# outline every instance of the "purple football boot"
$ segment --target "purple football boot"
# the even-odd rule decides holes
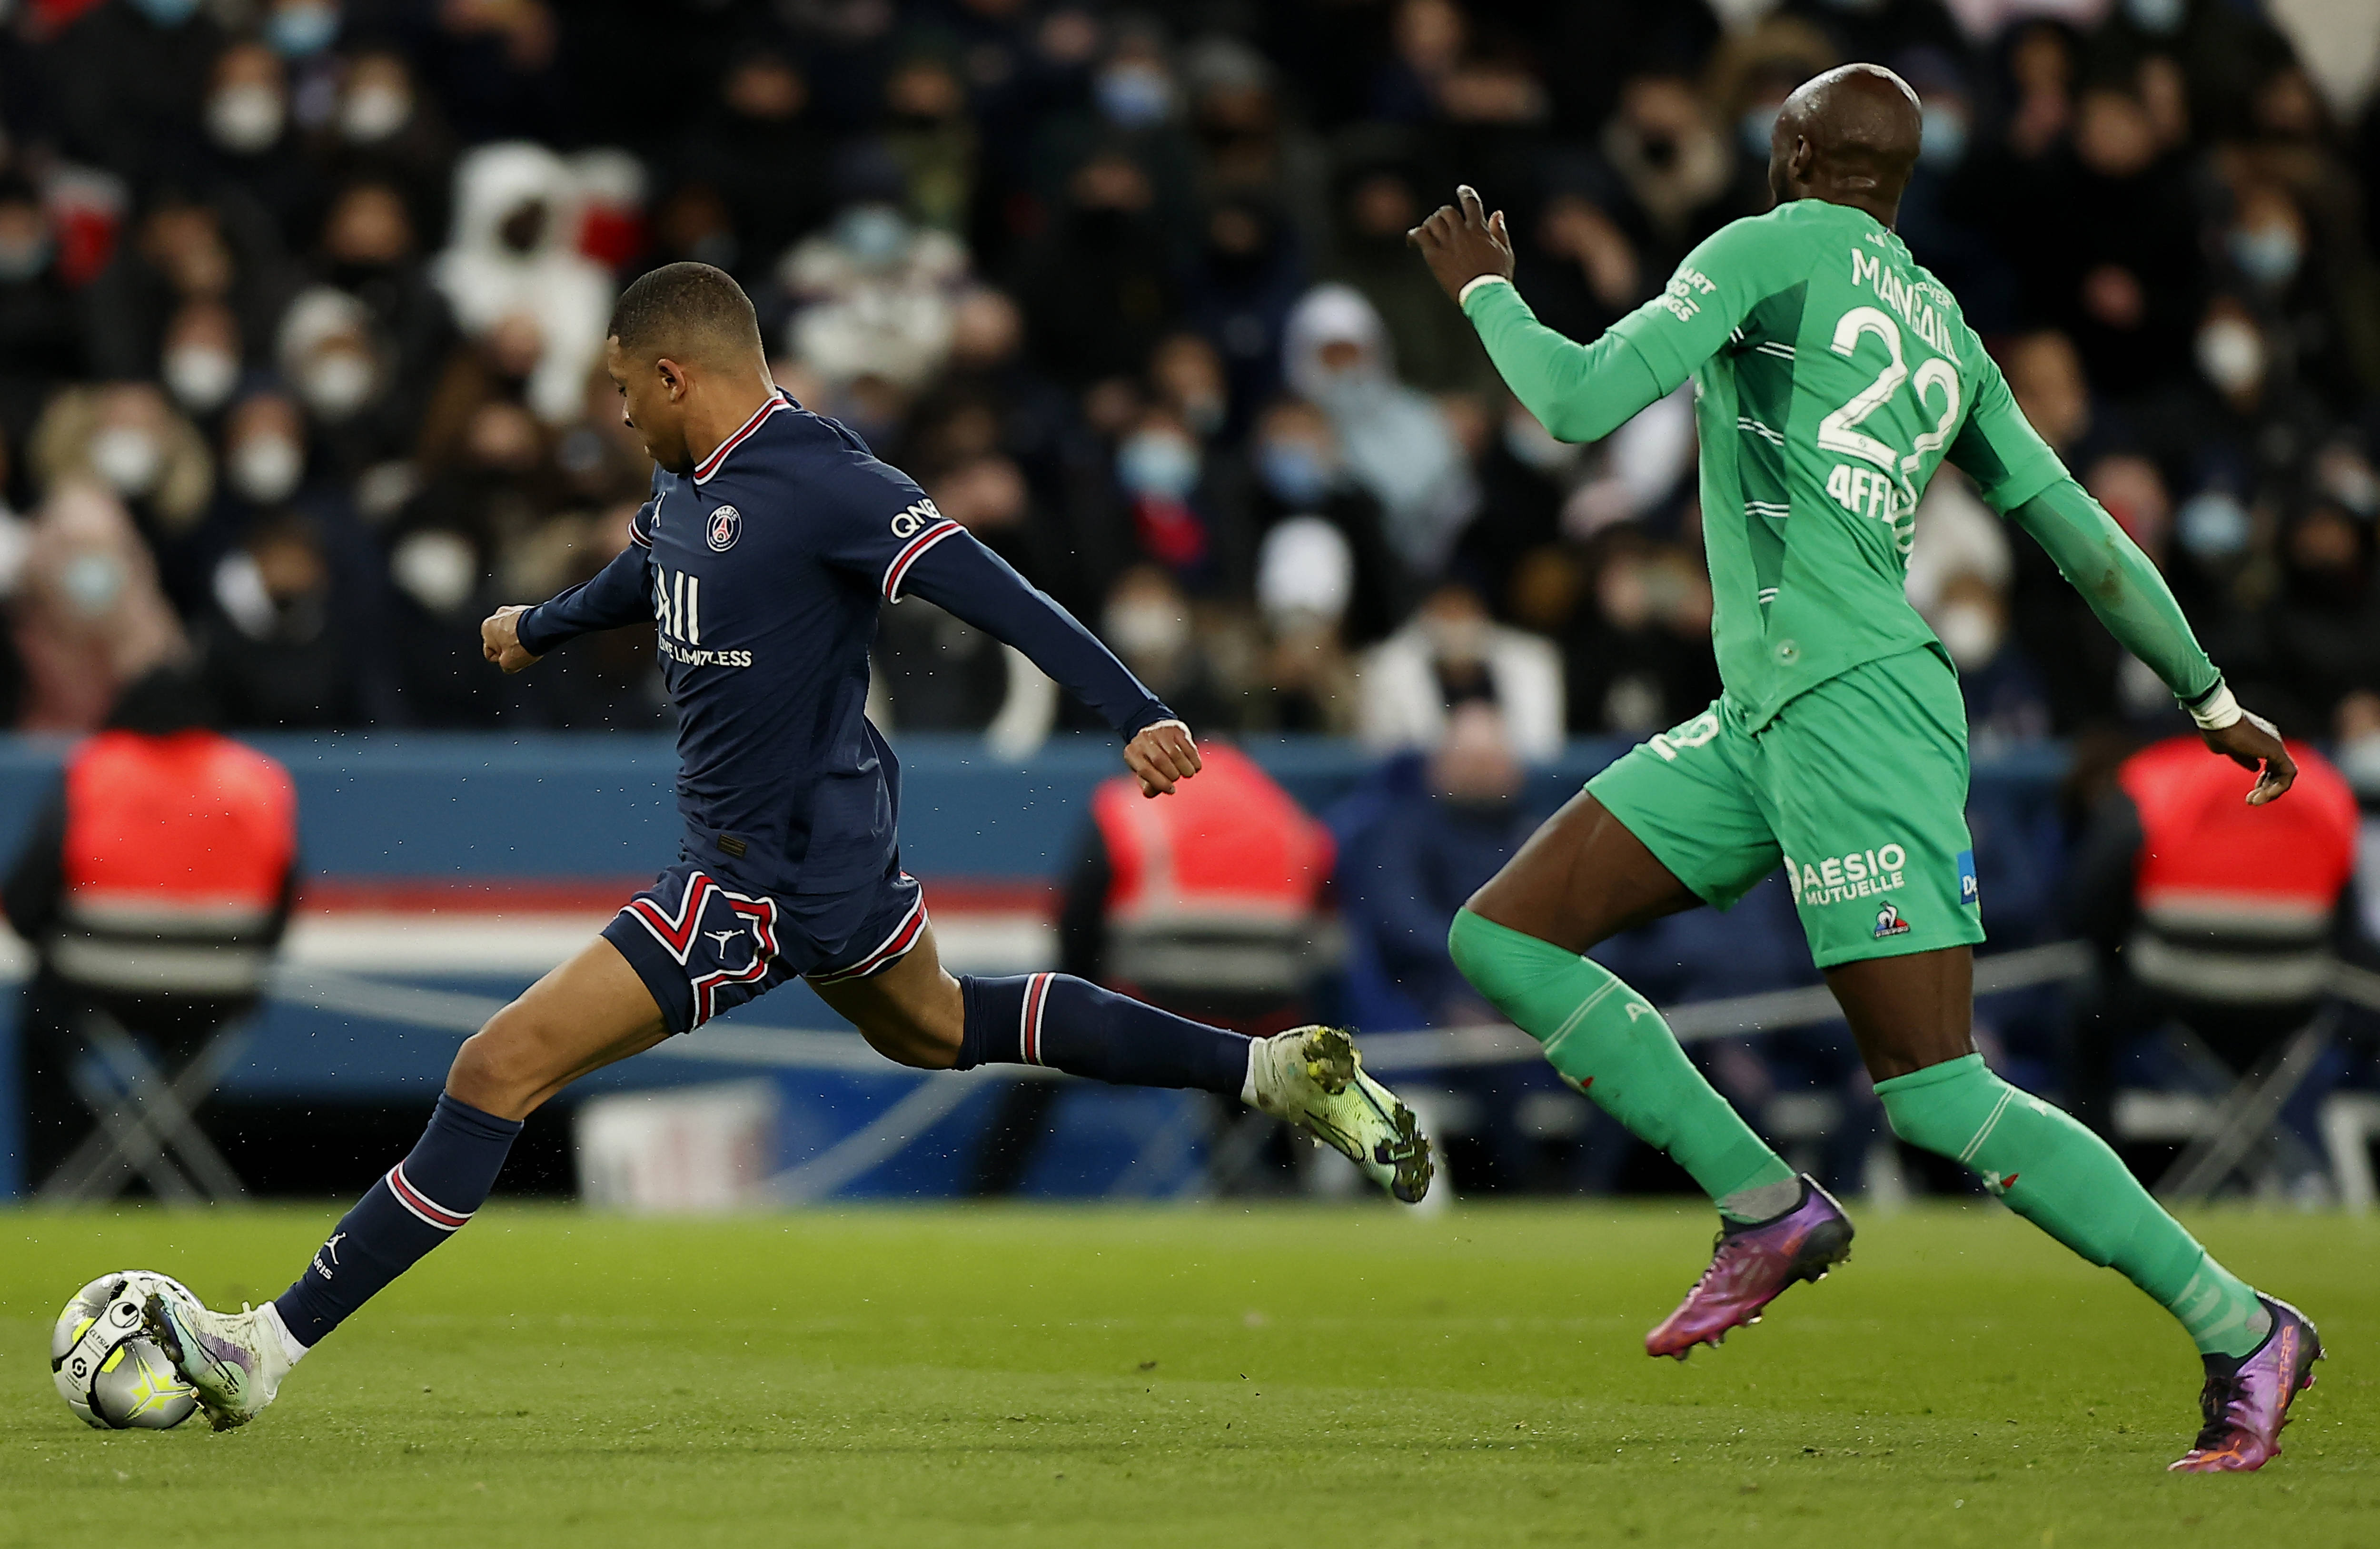
[[[1795,1207],[1764,1223],[1726,1223],[1717,1238],[1713,1260],[1676,1310],[1645,1337],[1647,1354],[1685,1360],[1695,1344],[1706,1342],[1718,1346],[1730,1329],[1758,1322],[1765,1307],[1793,1282],[1821,1280],[1832,1266],[1848,1259],[1854,1229],[1835,1199],[1804,1174],[1802,1199]]]
[[[2168,1466],[2168,1472],[2253,1471],[2280,1453],[2279,1437],[2295,1396],[2314,1385],[2312,1367],[2325,1353],[2315,1326],[2292,1306],[2260,1293],[2258,1299],[2272,1315],[2273,1326],[2263,1343],[2246,1357],[2203,1356],[2206,1375],[2201,1401],[2204,1423],[2191,1450]]]

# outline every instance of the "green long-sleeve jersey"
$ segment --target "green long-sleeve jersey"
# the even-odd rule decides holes
[[[1882,224],[1855,208],[1807,199],[1729,224],[1690,253],[1662,293],[1585,346],[1543,327],[1508,283],[1474,284],[1463,303],[1494,362],[1523,404],[1558,438],[1594,441],[1690,378],[1695,382],[1703,530],[1714,593],[1714,643],[1724,686],[1756,731],[1798,694],[1859,664],[1935,642],[1904,594],[1917,498],[1944,459],[1969,474],[1985,502],[2033,534],[2119,639],[2191,705],[2210,700],[2222,683],[2154,565],[2074,480],[2018,410],[2005,381],[1950,295]]]

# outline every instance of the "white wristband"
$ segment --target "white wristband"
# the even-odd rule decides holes
[[[1473,295],[1483,287],[1493,284],[1510,285],[1512,282],[1503,276],[1496,274],[1484,274],[1468,281],[1460,290],[1457,296],[1458,307],[1466,307]]]
[[[2208,731],[2223,730],[2240,720],[2244,713],[2227,684],[2218,688],[2215,695],[2203,705],[2191,709],[2190,713],[2199,729]]]

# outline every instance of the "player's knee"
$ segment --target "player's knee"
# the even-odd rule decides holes
[[[446,1089],[450,1095],[482,1110],[506,1117],[520,1117],[552,1079],[542,1039],[537,1037],[528,1016],[516,1005],[506,1007],[460,1047],[450,1070]]]
[[[865,1041],[888,1059],[908,1068],[930,1071],[948,1071],[955,1065],[960,1051],[962,1026],[942,1027],[938,1022],[914,1016],[901,1015],[871,1020],[859,1027]]]

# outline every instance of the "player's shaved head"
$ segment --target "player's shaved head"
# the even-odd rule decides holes
[[[622,293],[613,313],[608,333],[618,341],[622,357],[646,363],[662,357],[691,363],[731,367],[765,355],[755,309],[734,277],[706,262],[682,261],[664,265],[639,277]]]
[[[1829,70],[1801,85],[1782,105],[1772,138],[1770,185],[1779,201],[1812,197],[1866,209],[1888,226],[1917,159],[1922,129],[1922,112],[1916,93],[1900,76],[1883,67],[1857,62]]]
[[[623,291],[611,319],[603,365],[622,395],[624,422],[640,434],[655,462],[673,472],[686,473],[775,395],[754,308],[735,280],[718,268],[699,262],[675,262],[641,276]]]

